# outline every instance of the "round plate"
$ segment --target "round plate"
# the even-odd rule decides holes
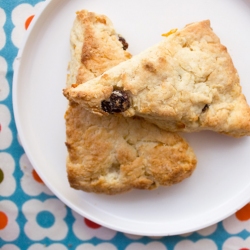
[[[133,234],[156,236],[170,235],[186,233],[203,228],[219,221],[230,215],[247,203],[250,199],[250,174],[249,159],[250,137],[237,139],[210,132],[202,132],[183,135],[194,149],[198,159],[197,169],[192,176],[181,183],[170,187],[164,187],[151,191],[135,190],[116,196],[100,195],[73,190],[68,183],[65,166],[66,158],[64,113],[68,104],[62,93],[66,83],[67,65],[70,57],[69,46],[69,34],[77,10],[84,9],[108,16],[113,22],[118,33],[122,34],[129,43],[129,51],[134,55],[162,40],[161,34],[173,28],[181,28],[189,23],[206,19],[210,19],[211,25],[223,44],[227,46],[229,52],[239,73],[243,90],[248,100],[250,100],[250,72],[247,65],[250,65],[250,2],[246,0],[188,0],[148,0],[140,1],[128,0],[124,1],[102,0],[53,0],[45,2],[45,8],[36,16],[31,25],[15,63],[15,69],[13,93],[13,103],[16,122],[22,144],[32,164],[47,186],[66,204],[75,211],[97,223],[115,230]]]

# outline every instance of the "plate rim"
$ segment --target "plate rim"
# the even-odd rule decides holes
[[[227,212],[223,214],[219,213],[215,216],[201,225],[197,227],[198,226],[189,227],[189,230],[185,230],[183,231],[179,230],[176,232],[165,232],[161,233],[157,232],[156,233],[147,231],[142,229],[139,233],[131,228],[127,229],[123,227],[116,224],[109,224],[107,220],[102,220],[102,219],[79,208],[74,204],[71,203],[60,191],[55,189],[52,184],[47,181],[42,172],[37,166],[36,161],[33,157],[29,149],[30,147],[26,142],[21,122],[20,113],[18,109],[18,95],[17,90],[18,86],[19,72],[22,62],[22,58],[24,54],[28,41],[37,24],[40,20],[42,14],[49,8],[51,3],[60,0],[46,0],[41,8],[37,12],[24,36],[16,58],[14,59],[13,68],[12,97],[13,110],[15,123],[22,146],[29,160],[34,168],[42,179],[46,185],[53,193],[57,197],[64,203],[73,210],[79,214],[101,225],[111,229],[125,233],[137,235],[152,236],[160,236],[177,235],[191,232],[199,230],[206,227],[210,226],[223,220],[234,213],[248,203],[250,200],[245,194],[249,191],[247,187],[241,191],[241,195],[237,196],[234,201],[235,203],[237,199],[237,206],[232,209],[227,209]],[[232,199],[227,202],[231,203]]]

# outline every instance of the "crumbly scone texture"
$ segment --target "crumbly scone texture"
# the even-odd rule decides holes
[[[88,111],[80,105],[74,102],[69,102],[68,108],[65,114],[66,128],[66,145],[68,150],[67,165],[67,169],[68,179],[71,187],[88,192],[103,193],[111,195],[121,193],[135,188],[140,189],[153,189],[161,185],[168,186],[180,182],[191,175],[195,168],[197,162],[196,157],[191,147],[178,134],[167,132],[148,122],[141,118],[125,118],[122,116],[98,116]],[[90,16],[96,20],[101,16],[84,10],[77,13],[77,17],[72,29],[73,35],[71,33],[72,58],[70,64],[67,85],[76,84],[78,77],[83,77],[85,81],[90,79],[100,74],[108,68],[113,66],[119,63],[122,57],[118,55],[124,54],[123,61],[128,58],[128,52],[124,51],[119,43],[111,41],[112,49],[110,53],[108,49],[109,45],[108,39],[100,40],[99,33],[99,25],[92,21],[79,25],[80,20],[86,20],[86,16]],[[84,38],[86,30],[92,30],[92,37],[88,42],[88,46],[91,52],[92,47],[91,40],[94,46],[97,42],[102,50],[110,61],[106,61],[106,66],[103,68],[102,60],[98,60],[99,56],[93,53],[94,60],[89,64],[84,65],[80,58],[84,57],[85,49],[81,50],[81,45],[84,49],[84,39],[79,40],[75,39],[75,33]],[[106,21],[106,30],[114,29],[107,17],[102,16]],[[90,67],[99,69],[95,75],[91,74]],[[113,54],[113,50],[119,50],[118,54]],[[79,43],[77,47],[75,43]]]
[[[98,15],[92,12],[86,10],[82,10],[77,12],[70,35],[70,45],[71,59],[69,63],[69,73],[67,77],[67,86],[71,86],[72,83],[75,86],[88,80],[100,75],[107,70],[132,57],[130,53],[123,49],[123,44],[118,40],[121,36],[117,34],[110,19],[104,15]]]
[[[226,47],[221,44],[219,39],[210,26],[210,20],[190,24],[178,31],[169,32],[161,42],[127,61],[122,63],[106,72],[99,77],[89,81],[76,87],[65,89],[64,93],[67,98],[80,104],[93,112],[102,115],[109,114],[103,111],[101,104],[103,100],[108,100],[115,89],[122,89],[130,95],[130,108],[120,114],[127,116],[140,116],[162,128],[171,131],[181,131],[190,132],[204,130],[211,130],[236,137],[250,135],[250,108],[242,91],[238,74]]]
[[[149,123],[139,118],[127,118],[111,116],[100,117],[87,111],[81,106],[76,104],[69,107],[65,116],[67,125],[67,146],[69,154],[67,165],[68,176],[71,187],[91,192],[111,194],[115,194],[127,191],[133,188],[142,189],[153,189],[161,185],[168,186],[177,183],[190,176],[194,170],[196,165],[196,158],[193,151],[185,141],[177,134],[164,131]]]

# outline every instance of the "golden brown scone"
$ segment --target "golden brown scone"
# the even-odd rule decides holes
[[[69,63],[69,72],[67,79],[67,86],[71,86],[71,84],[77,85],[95,77],[100,75],[107,70],[132,57],[130,53],[123,49],[123,43],[118,40],[123,38],[117,34],[110,19],[103,15],[97,15],[94,13],[83,10],[77,12],[70,35],[70,40],[71,60]]]
[[[237,137],[250,135],[250,109],[242,92],[239,77],[225,46],[222,45],[210,26],[210,20],[189,24],[184,29],[166,34],[163,41],[129,60],[107,71],[99,77],[78,86],[66,89],[64,93],[67,98],[80,104],[95,113],[104,114],[121,112],[124,116],[140,116],[164,129],[171,131],[183,131],[188,132],[204,130],[211,130]],[[120,106],[117,110],[117,95],[121,95]],[[114,104],[112,100],[114,90],[116,95]]]
[[[133,188],[146,189],[152,189],[162,185],[171,185],[177,183],[190,176],[195,169],[197,160],[193,151],[189,145],[177,134],[164,131],[140,118],[129,118],[110,116],[98,116],[86,110],[76,103],[70,102],[67,110],[65,114],[67,139],[66,143],[68,151],[67,164],[68,179],[71,187],[89,192],[112,194],[118,194],[129,190]],[[124,61],[130,56],[115,39],[106,37],[112,34],[116,37],[112,24],[106,17],[85,11],[79,11],[73,26],[71,35],[72,57],[70,64],[67,85],[70,85],[80,78],[84,79],[85,81],[94,77],[123,60]],[[88,51],[95,51],[91,48],[98,44],[98,50],[103,52],[98,54],[93,52],[91,58],[86,65],[80,59],[86,56],[85,43],[88,43]],[[104,20],[106,33],[104,41],[99,31],[100,25],[94,20],[99,20],[100,16]],[[105,67],[100,57],[105,53]],[[87,40],[86,31],[92,34]],[[93,75],[91,69],[98,69]],[[82,37],[80,40],[75,37]]]
[[[133,188],[144,189],[153,189],[161,185],[168,186],[177,183],[190,176],[195,168],[196,164],[196,158],[193,151],[189,146],[179,135],[162,130],[140,118],[129,118],[109,116],[100,117],[89,112],[77,104],[72,104],[65,115],[67,127],[67,146],[69,154],[67,165],[68,177],[71,187],[89,192],[115,194],[127,191]]]

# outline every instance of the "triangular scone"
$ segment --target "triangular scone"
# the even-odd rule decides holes
[[[86,110],[76,103],[69,102],[69,106],[65,114],[66,126],[66,143],[68,151],[67,164],[68,181],[73,188],[89,192],[112,194],[122,193],[133,188],[146,189],[152,189],[162,185],[171,185],[177,183],[190,176],[194,170],[196,165],[196,158],[193,151],[185,141],[177,134],[164,131],[140,118],[129,118],[109,116],[98,116]],[[71,38],[71,49],[72,58],[69,67],[69,73],[67,85],[74,84],[77,78],[84,77],[81,79],[87,80],[94,77],[123,60],[127,59],[128,53],[123,50],[123,45],[119,42],[112,25],[107,17],[84,11],[78,12],[72,29]],[[89,59],[87,63],[80,60],[85,57],[86,33],[87,31],[91,33],[91,39],[88,40],[88,45],[89,51],[95,51]],[[92,68],[99,69],[92,74]],[[98,44],[98,50],[102,53],[97,53],[96,44]],[[105,60],[105,68],[102,61]],[[106,60],[101,58],[105,55]]]
[[[165,35],[163,41],[129,60],[109,70],[101,76],[81,85],[64,90],[65,96],[70,100],[78,103],[95,113],[103,114],[114,113],[121,113],[125,116],[140,116],[164,129],[171,131],[184,131],[188,132],[204,130],[211,130],[238,137],[250,134],[250,109],[242,92],[238,74],[228,53],[226,47],[222,45],[210,26],[210,20],[188,24],[184,29],[178,31],[174,30]]]
[[[117,34],[110,19],[103,15],[98,15],[92,12],[86,10],[82,10],[77,12],[70,35],[70,42],[71,60],[69,63],[69,73],[67,79],[67,86],[71,86],[71,84],[77,85],[95,77],[100,75],[107,70],[132,57],[131,54],[122,48],[127,45],[124,38]]]

